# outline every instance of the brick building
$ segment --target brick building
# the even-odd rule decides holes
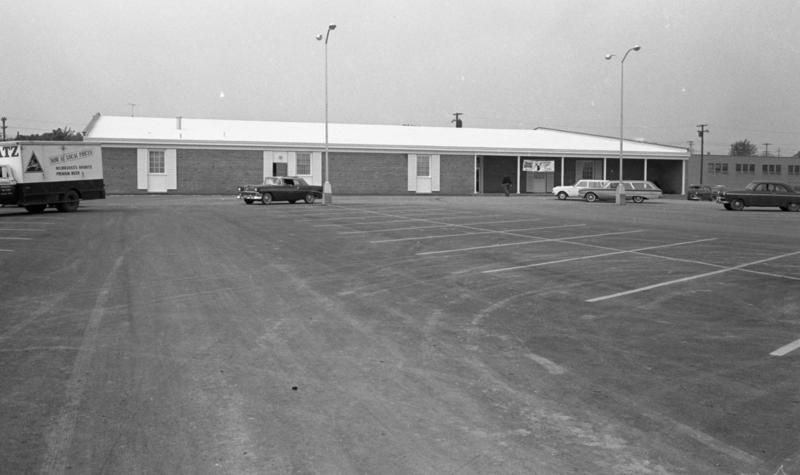
[[[500,193],[503,176],[512,177],[515,193],[548,193],[555,186],[584,178],[617,179],[619,171],[619,139],[543,128],[523,130],[341,124],[329,124],[328,169],[334,194],[447,194]],[[193,119],[104,116],[97,114],[84,131],[84,141],[101,144],[107,192],[113,194],[156,193],[198,194],[230,194],[241,184],[259,182],[266,176],[297,175],[316,185],[325,182],[325,144],[324,124]],[[624,141],[624,178],[654,180],[668,193],[684,193],[686,185],[688,151],[683,148],[631,141]]]
[[[741,189],[753,180],[766,180],[786,183],[795,187],[800,186],[800,158],[796,157],[712,155],[708,154],[702,157],[698,155],[693,155],[688,164],[688,183],[693,184],[701,184],[715,186],[721,186],[731,189]]]

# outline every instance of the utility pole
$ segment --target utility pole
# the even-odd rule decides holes
[[[700,182],[699,184],[703,185],[704,163],[704,135],[710,131],[705,128],[709,125],[707,124],[699,124],[696,126],[700,129],[698,131],[698,135],[701,140],[700,165]]]
[[[769,143],[764,143],[765,150],[764,155],[765,158],[769,156],[768,153],[768,149],[769,145],[772,145]]]
[[[694,153],[694,148],[693,150],[694,142],[693,140],[688,140],[690,141],[687,141],[689,152],[690,150],[690,155],[693,155]]]
[[[462,128],[463,123],[459,117],[459,116],[463,115],[463,113],[457,112],[452,114],[455,116],[455,119],[451,120],[451,124],[453,122],[455,122],[456,126],[456,128]]]
[[[6,122],[7,118],[6,117],[2,117],[1,119],[0,117],[0,121],[2,121],[2,140],[5,141],[6,141]]]

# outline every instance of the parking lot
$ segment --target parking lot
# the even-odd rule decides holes
[[[332,206],[279,203],[248,206],[228,196],[115,196],[82,204],[79,212],[30,215],[13,208],[0,208],[0,260],[5,278],[0,333],[0,465],[14,472],[75,473],[724,473],[763,474],[800,473],[800,272],[800,214],[764,208],[732,213],[716,203],[668,199],[629,205],[560,201],[546,196],[408,197],[336,196]]]

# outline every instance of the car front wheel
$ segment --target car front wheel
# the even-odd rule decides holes
[[[640,196],[633,196],[632,199],[633,202],[636,203],[642,203],[644,200],[644,198]]]
[[[744,209],[745,205],[744,201],[740,199],[735,199],[730,203],[731,209],[738,211],[740,211]]]
[[[797,212],[800,211],[800,203],[789,203],[786,207],[787,211],[793,212]]]
[[[586,201],[590,202],[594,202],[597,201],[598,198],[596,194],[589,192],[591,193],[587,193],[585,196]]]
[[[316,196],[312,193],[307,193],[304,198],[304,201],[308,204],[312,204],[315,202],[316,198]]]
[[[266,205],[270,204],[273,200],[273,198],[271,194],[269,193],[264,193],[262,196],[262,200],[261,200],[264,205]]]
[[[560,200],[566,200],[568,196],[566,192],[562,191],[557,194],[557,198]]]

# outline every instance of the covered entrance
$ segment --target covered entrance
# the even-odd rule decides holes
[[[560,165],[556,159],[516,156],[476,156],[475,163],[475,174],[476,186],[475,193],[503,193],[502,181],[505,177],[509,177],[512,182],[511,193],[548,193],[552,191]]]

